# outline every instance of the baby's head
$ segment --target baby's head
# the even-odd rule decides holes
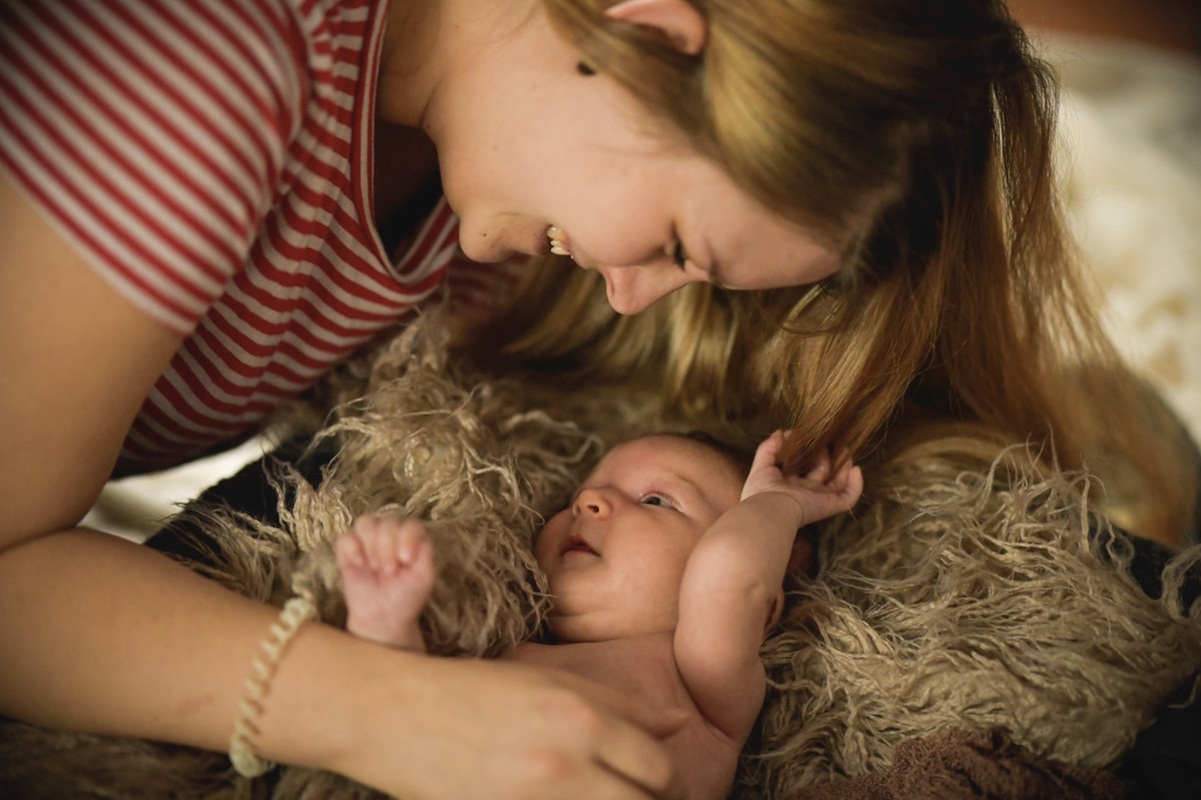
[[[676,435],[650,435],[627,441],[610,450],[578,488],[569,506],[550,519],[535,542],[535,556],[547,575],[557,611],[550,625],[556,636],[567,641],[600,641],[675,629],[680,582],[687,560],[706,529],[738,502],[749,466],[722,448],[695,437]]]

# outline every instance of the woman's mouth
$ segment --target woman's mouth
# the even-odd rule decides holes
[[[550,251],[557,255],[563,255],[571,257],[570,244],[562,229],[555,225],[552,225],[547,228],[546,234],[550,242]]]

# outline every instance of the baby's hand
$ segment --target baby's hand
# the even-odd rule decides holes
[[[432,589],[436,575],[428,532],[424,524],[416,519],[363,515],[355,519],[350,529],[336,540],[335,550],[348,610],[347,628],[353,634],[395,646],[416,649],[424,648],[418,620]]]
[[[850,509],[857,501],[862,493],[863,481],[861,469],[847,457],[835,473],[833,459],[829,451],[823,452],[816,465],[804,476],[785,476],[779,466],[779,456],[787,436],[783,431],[777,430],[759,445],[742,492],[742,500],[765,492],[779,492],[792,497],[800,507],[802,518],[800,525],[809,524]]]

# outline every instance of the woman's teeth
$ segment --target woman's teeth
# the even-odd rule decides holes
[[[548,227],[546,233],[551,245],[550,249],[553,254],[569,256],[572,254],[563,242],[563,232],[558,226],[552,225]]]

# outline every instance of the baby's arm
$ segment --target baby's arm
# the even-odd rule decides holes
[[[705,717],[734,740],[745,739],[762,704],[766,678],[758,652],[778,599],[798,528],[852,508],[862,492],[862,473],[847,460],[835,473],[829,453],[804,477],[785,477],[776,464],[785,434],[777,431],[759,446],[739,504],[721,516],[704,535],[688,561],[680,591],[679,620],[674,640],[675,656],[686,686]]]
[[[432,589],[436,575],[428,533],[424,525],[415,519],[362,515],[355,519],[350,529],[337,539],[335,549],[348,610],[347,628],[350,633],[389,645],[423,652],[425,648],[418,620]]]

